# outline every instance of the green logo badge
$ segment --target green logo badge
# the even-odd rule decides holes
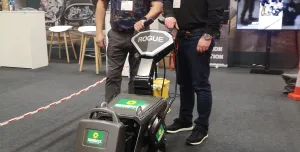
[[[88,130],[88,132],[86,142],[87,144],[91,144],[96,145],[101,147],[103,144],[104,136],[104,132],[95,130]]]
[[[157,133],[156,134],[156,138],[158,141],[159,142],[160,142],[162,137],[163,137],[164,133],[164,129],[162,125],[161,125]]]
[[[122,99],[118,101],[113,107],[120,108],[132,109],[136,110],[139,106],[144,106],[146,103],[146,101],[142,100],[136,100],[126,99]]]

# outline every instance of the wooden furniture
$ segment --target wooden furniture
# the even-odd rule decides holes
[[[71,39],[70,30],[74,27],[72,26],[53,26],[55,27],[51,27],[50,26],[49,31],[51,31],[51,38],[49,52],[49,60],[50,62],[52,49],[54,33],[57,33],[58,35],[58,40],[59,54],[59,58],[61,58],[61,51],[60,38],[60,34],[62,33],[64,38],[66,54],[67,58],[67,62],[70,63],[69,54],[67,39],[67,35],[68,35],[70,40],[73,51],[75,58],[76,59],[77,59],[77,55],[75,49],[72,38]]]
[[[95,56],[96,74],[99,74],[99,66],[102,67],[102,59],[100,51],[100,49],[97,44],[96,41],[96,27],[94,26],[83,26],[78,29],[78,31],[82,33],[82,37],[81,44],[80,54],[79,61],[80,67],[79,71],[82,72],[84,60],[86,49],[86,43],[88,38],[94,38]]]
[[[42,11],[0,11],[0,66],[6,67],[25,68],[34,69],[43,67],[48,66],[47,49],[47,43],[45,21],[45,13]]]

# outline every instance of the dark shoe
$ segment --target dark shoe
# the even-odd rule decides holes
[[[244,25],[248,25],[252,23],[252,22],[248,20],[245,20],[241,21],[241,24]]]
[[[183,131],[189,131],[193,129],[193,125],[192,123],[188,124],[181,121],[181,120],[177,118],[173,121],[175,122],[171,125],[166,127],[167,131],[167,133],[177,133]]]
[[[206,133],[201,132],[200,130],[194,129],[193,130],[190,136],[187,138],[186,143],[189,145],[200,145],[207,137],[208,139],[208,134]]]
[[[248,20],[251,21],[258,21],[258,18],[249,17]]]

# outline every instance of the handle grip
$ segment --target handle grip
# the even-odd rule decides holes
[[[120,121],[116,113],[113,111],[107,108],[96,108],[92,110],[92,114],[94,112],[104,112],[112,115],[112,119],[114,123],[120,123]]]
[[[150,20],[146,20],[144,23],[144,26],[147,27],[151,25],[154,21],[152,19],[148,19]]]
[[[164,18],[162,19],[159,18],[158,21],[160,23],[164,25],[165,25],[165,19]]]
[[[169,32],[173,35],[173,37],[178,34],[176,33],[178,32],[176,28],[174,27],[172,31]],[[165,25],[165,18],[158,18],[158,22],[164,25]]]

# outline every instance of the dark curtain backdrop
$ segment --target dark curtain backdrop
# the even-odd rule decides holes
[[[40,7],[40,1],[42,0],[29,0],[25,1],[27,2],[27,7],[29,7],[37,9]]]

